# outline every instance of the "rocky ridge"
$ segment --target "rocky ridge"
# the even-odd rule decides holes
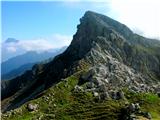
[[[35,67],[32,71],[28,71],[28,73],[21,76],[22,77],[14,78],[17,80],[23,80],[30,83],[29,86],[22,87],[21,91],[10,104],[6,107],[4,111],[16,108],[18,102],[24,103],[38,95],[43,91],[47,89],[52,86],[56,86],[60,83],[63,83],[63,79],[67,79],[69,77],[81,71],[85,71],[80,74],[78,78],[76,78],[77,82],[70,91],[78,93],[82,93],[86,94],[91,92],[96,99],[101,100],[107,100],[112,98],[114,100],[125,99],[127,95],[124,91],[125,90],[132,92],[136,94],[147,93],[158,93],[160,88],[160,54],[156,52],[159,48],[160,42],[155,40],[148,39],[135,34],[128,28],[124,25],[105,16],[89,11],[80,19],[81,24],[77,26],[77,31],[73,38],[71,44],[65,52],[57,56],[56,56],[54,60],[46,64]],[[25,101],[23,101],[26,97],[30,96],[32,92],[36,92],[34,96],[30,97]],[[24,76],[32,76],[29,78]],[[63,88],[67,90],[67,87]]]

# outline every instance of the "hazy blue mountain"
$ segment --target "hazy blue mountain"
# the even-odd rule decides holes
[[[33,65],[37,63],[27,63],[29,64],[25,64],[21,66],[20,67],[10,71],[10,72],[7,73],[2,75],[1,78],[1,80],[8,80],[13,78],[22,74],[27,70],[30,70],[33,66]]]
[[[14,38],[7,38],[5,42],[6,43],[16,43],[20,40],[18,40]]]
[[[62,47],[62,48],[51,50],[53,51],[49,51],[38,53],[34,51],[31,51],[27,52],[24,54],[11,58],[8,60],[4,62],[2,62],[1,67],[2,67],[1,72],[2,76],[2,80],[10,79],[22,74],[25,71],[31,69],[34,64],[38,62],[40,62],[47,59],[52,58],[62,52],[66,49],[66,47]]]

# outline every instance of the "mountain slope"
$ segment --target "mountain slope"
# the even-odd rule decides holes
[[[77,81],[65,94],[67,95],[62,94],[61,101],[61,105],[58,101],[58,107],[56,110],[59,110],[60,106],[67,105],[66,102],[71,102],[68,99],[74,99],[78,105],[87,101],[83,101],[78,96],[81,92],[90,96],[95,96],[101,100],[110,98],[114,100],[118,100],[122,98],[123,93],[119,92],[124,90],[138,94],[140,93],[149,92],[154,93],[158,92],[160,85],[160,54],[156,51],[160,49],[159,48],[160,42],[156,40],[151,40],[140,36],[135,34],[128,28],[124,25],[105,16],[89,11],[85,13],[85,14],[80,21],[80,25],[77,26],[78,29],[76,33],[73,37],[71,44],[64,53],[57,56],[50,62],[46,64],[39,65],[32,70],[19,77],[15,78],[17,82],[21,80],[26,82],[25,86],[19,85],[20,86],[18,90],[13,92],[10,98],[11,100],[8,106],[2,104],[3,111],[10,110],[18,107],[29,100],[35,98],[38,94],[52,86],[56,89],[61,83],[65,85],[64,79],[76,74],[76,75],[80,76],[73,80],[73,83]],[[121,115],[121,111],[116,111],[113,116],[113,119],[118,119],[118,116]],[[91,97],[93,104],[97,104],[96,109],[98,109],[98,105],[102,106],[105,104],[97,103]],[[159,103],[159,100],[155,94],[156,98],[156,103],[152,105],[155,106]],[[68,112],[68,117],[71,117],[73,115],[72,110]],[[84,117],[80,115],[81,111],[77,111],[80,116],[79,120]],[[64,86],[60,90],[67,90],[67,84],[65,88]],[[105,108],[99,108],[103,110],[98,114],[103,116],[103,113],[101,113]],[[96,116],[94,112],[98,112],[93,110],[91,116]],[[66,80],[69,87],[73,84]],[[47,98],[55,99],[56,102],[58,99],[50,96]],[[104,117],[106,120],[108,115],[104,113]],[[48,109],[44,107],[43,113]],[[75,93],[72,91],[77,91],[77,94],[71,95]],[[159,108],[159,106],[156,110],[156,115]],[[65,110],[70,110],[70,106]],[[137,100],[133,100],[133,102],[137,102]],[[56,111],[52,112],[56,115]],[[72,119],[76,119],[75,115]],[[68,98],[65,102],[65,97]],[[84,108],[85,111],[89,109]],[[3,102],[6,103],[5,99]],[[47,107],[49,106],[44,103]],[[43,96],[39,98],[40,100]],[[88,97],[85,99],[89,99]],[[81,109],[83,110],[83,106]]]
[[[125,113],[126,106],[130,104],[131,103],[135,103],[143,101],[141,104],[140,110],[143,111],[147,111],[143,115],[139,114],[137,117],[135,116],[137,120],[150,120],[145,117],[145,115],[147,112],[151,113],[153,120],[159,120],[160,118],[159,114],[160,106],[159,107],[160,102],[160,98],[157,96],[153,94],[148,93],[144,93],[124,92],[126,97],[122,99],[116,100],[110,98],[100,99],[91,92],[87,91],[82,91],[78,90],[76,85],[78,84],[79,79],[79,75],[84,73],[86,71],[81,71],[65,79],[64,79],[56,85],[50,88],[37,96],[38,98],[35,99],[30,101],[23,105],[19,108],[10,111],[4,114],[2,114],[2,119],[7,120],[20,120],[25,119],[29,120],[32,119],[49,120],[54,119],[59,120],[64,119],[68,120],[68,119],[72,120],[93,119],[97,120],[101,119],[114,120],[128,120],[123,117],[128,113]],[[34,110],[29,111],[31,110],[27,107],[30,105],[38,107]]]

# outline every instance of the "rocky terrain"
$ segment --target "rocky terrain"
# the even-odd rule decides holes
[[[24,74],[14,79],[19,84],[17,88],[9,94],[5,96],[2,102],[2,119],[17,119],[37,120],[62,119],[97,119],[105,120],[103,119],[112,120],[159,120],[160,118],[160,53],[158,52],[160,49],[160,42],[157,40],[145,38],[132,32],[128,27],[108,17],[91,11],[87,11],[84,16],[80,19],[80,23],[77,27],[77,31],[70,45],[65,52],[55,57],[51,62],[44,64],[40,64],[33,67],[32,70],[28,71]]]

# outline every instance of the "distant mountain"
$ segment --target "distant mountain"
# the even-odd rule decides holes
[[[1,52],[2,50],[1,57],[1,63],[4,62],[5,62],[10,59],[14,57],[22,55],[26,53],[26,52],[35,51],[39,53],[40,52],[42,52],[47,51],[51,53],[52,52],[56,51],[56,47],[55,49],[51,47],[53,46],[51,45],[45,45],[50,43],[44,40],[45,44],[44,42],[43,44],[43,40],[18,40],[14,38],[9,38],[7,39],[6,40],[1,42]],[[41,41],[42,43],[40,43]]]
[[[9,38],[7,39],[6,39],[5,43],[16,43],[20,41],[14,38]]]
[[[80,24],[77,27],[78,30],[74,36],[72,41],[68,48],[62,53],[58,55],[48,63],[35,65],[31,70],[27,71],[20,76],[10,81],[4,82],[2,80],[2,111],[14,110],[5,114],[2,118],[10,119],[16,116],[19,119],[25,118],[34,119],[74,119],[79,119],[86,120],[84,119],[109,120],[121,120],[146,119],[146,120],[151,119],[150,113],[153,113],[155,119],[159,119],[160,111],[160,99],[158,96],[160,92],[160,41],[146,38],[134,33],[125,25],[108,17],[88,10],[80,20]],[[30,106],[35,106],[35,109],[31,108]],[[31,111],[34,111],[34,116]],[[8,115],[9,117],[4,117]]]
[[[2,53],[0,54],[2,54],[1,59],[1,63],[4,62],[9,59],[16,56],[24,54],[26,51],[22,50],[23,49],[17,50],[16,44],[17,45],[18,45],[20,41],[21,40],[18,40],[14,38],[7,38],[6,40],[1,42],[1,49]]]
[[[44,52],[38,53],[34,51],[30,51],[24,54],[11,58],[8,60],[4,62],[2,62],[1,67],[2,80],[5,80],[10,79],[22,74],[24,71],[29,70],[31,69],[34,64],[50,58],[52,58],[57,55],[64,51],[66,48],[67,47],[63,47],[61,48],[52,50],[52,52],[46,52],[48,51]]]
[[[9,72],[5,74],[1,75],[1,80],[6,80],[13,79],[13,78],[18,76],[24,73],[25,71],[30,70],[32,69],[30,68],[32,68],[34,64],[37,64],[35,63],[26,63],[28,64],[21,65],[21,66],[17,68],[12,70]]]

